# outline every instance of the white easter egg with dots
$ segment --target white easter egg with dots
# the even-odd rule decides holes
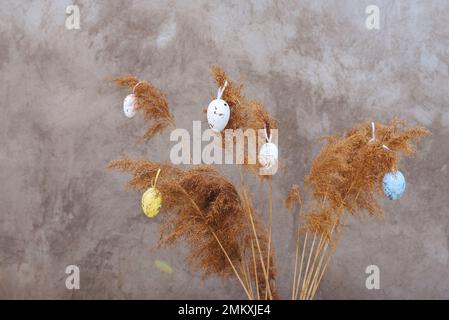
[[[226,126],[229,120],[230,116],[230,110],[229,106],[226,101],[220,99],[216,99],[211,101],[207,109],[207,118],[210,128],[215,132],[219,132],[223,130]]]
[[[134,94],[128,94],[124,100],[123,105],[123,110],[126,117],[130,118],[134,117],[136,113],[135,109],[135,105],[136,99]]]
[[[274,165],[278,159],[278,150],[277,146],[273,143],[269,142],[265,143],[264,143],[260,149],[258,156],[259,163],[264,167],[268,168]]]

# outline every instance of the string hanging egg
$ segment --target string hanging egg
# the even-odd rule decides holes
[[[135,103],[136,101],[135,96],[134,94],[130,94],[126,96],[123,103],[123,110],[126,117],[130,118],[134,117],[136,112],[135,109]]]
[[[404,175],[399,171],[394,171],[386,174],[383,178],[383,191],[386,196],[391,200],[397,200],[402,196],[405,191],[406,187],[406,181]]]
[[[211,101],[207,109],[207,118],[209,126],[214,132],[221,132],[226,126],[229,120],[230,116],[230,110],[229,106],[227,102],[221,99],[223,93],[227,85],[227,81],[225,81],[224,85],[218,89],[217,98]]]
[[[150,188],[146,190],[142,196],[141,201],[142,208],[144,213],[147,217],[152,218],[156,217],[159,212],[160,208],[162,204],[162,195],[156,187],[158,176],[159,178],[160,170],[159,168],[154,179]]]
[[[393,171],[385,174],[383,178],[383,191],[386,196],[391,200],[398,200],[402,195],[405,191],[406,185],[406,181],[404,175],[399,171]],[[375,123],[373,122],[371,123],[372,133],[372,137],[368,143],[376,141],[375,128]],[[383,148],[388,151],[392,151],[386,145],[382,144]]]
[[[258,158],[259,163],[265,168],[268,169],[275,165],[277,160],[278,160],[278,150],[277,146],[273,143],[271,142],[272,140],[272,135],[270,132],[270,136],[268,139],[267,131],[265,127],[265,138],[266,142],[262,145],[259,151]]]
[[[133,93],[126,96],[123,103],[123,111],[126,117],[131,118],[135,117],[136,112],[136,108],[137,98],[135,94],[135,91],[138,86],[143,83],[140,80],[133,88]]]

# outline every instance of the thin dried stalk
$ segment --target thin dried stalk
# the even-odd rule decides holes
[[[232,268],[235,274],[243,288],[249,299],[252,300],[252,297],[242,280],[234,265],[227,252],[224,248],[220,241],[214,232],[211,232],[218,243],[222,251],[226,257]]]
[[[326,242],[323,252],[320,252],[321,257],[320,258],[317,268],[316,268],[311,282],[306,291],[305,299],[311,299],[311,294],[314,288],[315,288],[315,284],[317,280],[317,275],[319,274],[325,253],[326,253],[329,242]]]
[[[310,287],[310,283],[313,272],[315,268],[315,265],[319,255],[321,252],[322,247],[324,244],[324,239],[325,239],[323,235],[321,235],[316,249],[312,264],[310,268],[308,273],[306,273],[305,278],[305,288],[302,296],[303,300],[307,295],[308,288]]]
[[[246,190],[244,190],[244,197],[245,201],[248,205],[247,206],[248,210],[248,214],[254,238],[255,238],[256,246],[258,250],[260,262],[260,266],[261,266],[264,277],[265,283],[265,290],[267,294],[270,299],[273,299],[273,297],[270,286],[270,276],[264,262],[267,259],[264,259],[264,254],[259,241],[259,237],[257,232],[256,230],[256,226],[254,222],[252,210],[248,200],[248,198]]]
[[[323,259],[327,251],[330,241],[328,240],[323,236],[322,235],[322,239],[325,239],[325,243],[317,252],[319,257],[319,255],[321,255],[318,266],[315,269],[314,276],[312,281],[308,286],[307,290],[306,291],[305,299],[311,299],[311,294],[315,286],[315,282],[317,281],[317,274],[318,274],[322,264]],[[332,237],[333,230],[332,228],[331,235]],[[323,248],[324,245],[324,250]],[[319,284],[318,282],[317,285]]]
[[[302,297],[304,290],[305,292],[306,285],[306,281],[308,272],[311,259],[311,258],[313,254],[316,238],[317,234],[315,232],[314,235],[312,242],[311,248],[309,252],[310,252],[308,258],[306,267],[305,271],[305,275],[303,281],[302,287],[301,289],[301,293],[300,297]]]
[[[303,257],[304,255],[304,250],[301,257],[301,264],[300,268],[299,275],[297,274],[298,266],[298,260],[300,245],[300,238],[301,230],[298,224],[296,235],[296,243],[294,263],[294,269],[292,289],[292,299],[296,299],[297,293],[297,289],[299,285],[301,278]],[[300,194],[299,189],[299,185],[293,184],[291,188],[286,197],[284,204],[287,209],[292,210],[295,204],[297,205],[298,209],[298,215],[297,213],[298,220],[302,217],[302,205],[303,205]],[[306,234],[305,241],[307,240],[307,232]]]
[[[267,264],[267,274],[269,274],[270,266],[270,258],[272,235],[272,217],[273,213],[272,188],[272,179],[270,179],[269,182],[269,190],[268,199],[269,205],[268,203],[269,209],[269,216],[268,221],[269,219],[268,228],[268,245]],[[266,292],[266,297],[264,298],[267,298],[268,292],[267,290]]]
[[[256,286],[257,300],[260,300],[259,284],[258,277],[257,267],[255,255],[254,245],[254,241],[252,239],[251,241],[251,245],[253,262],[254,272],[255,282]]]
[[[250,290],[251,298],[252,299],[254,299],[254,293],[253,288],[251,275],[251,271],[249,266],[246,260],[246,259],[241,263],[244,264],[244,275],[247,281],[247,284]]]
[[[327,259],[322,271],[321,270],[321,274],[320,274],[317,282],[312,292],[311,299],[313,299],[315,297],[317,289],[318,289],[319,284],[320,284],[322,279],[324,275],[328,265],[332,257],[332,254],[330,254]]]
[[[300,269],[298,278],[297,285],[294,298],[296,301],[297,297],[298,299],[299,287],[301,280],[302,271],[303,267],[303,263],[305,254],[305,250],[307,242],[308,233],[306,233],[304,243],[304,245],[301,256]]]
[[[268,253],[269,232],[260,226],[261,222],[253,219],[255,210],[249,197],[247,188],[245,187],[242,168],[240,168],[240,174],[242,193],[242,200],[244,204],[244,207],[247,212],[248,222],[249,227],[252,234],[253,246],[255,241],[256,246],[258,259],[257,258],[258,263],[254,262],[255,274],[258,284],[257,288],[259,288],[258,293],[260,299],[261,292],[265,292],[265,299],[273,299],[279,297],[271,282],[274,278],[273,274],[275,271],[273,257],[267,258],[267,255],[273,256],[274,254],[272,250]],[[267,233],[267,236],[260,236],[260,232]],[[269,268],[265,261],[270,261],[270,268]]]
[[[296,247],[295,254],[294,273],[292,288],[292,293],[291,298],[292,300],[295,299],[295,293],[297,274],[298,259],[299,251],[299,242],[300,236],[299,238],[299,234],[297,231]]]

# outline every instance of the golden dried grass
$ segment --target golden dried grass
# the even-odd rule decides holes
[[[329,233],[331,226],[335,223],[339,223],[342,213],[347,212],[352,215],[367,213],[368,215],[382,217],[383,213],[376,199],[377,195],[382,193],[382,178],[388,172],[398,169],[398,161],[400,155],[412,156],[416,150],[413,142],[431,133],[423,127],[416,127],[408,128],[405,122],[394,118],[389,124],[375,124],[376,139],[371,142],[372,134],[371,123],[367,122],[362,123],[349,130],[343,137],[336,136],[328,137],[326,144],[313,162],[309,175],[305,179],[305,184],[310,187],[315,204],[315,208],[306,215],[307,225],[311,232]]]
[[[130,75],[114,78],[113,81],[117,86],[126,87],[132,91],[136,97],[136,111],[142,110],[145,119],[152,122],[151,126],[147,130],[142,139],[148,140],[154,137],[156,134],[161,132],[170,125],[174,125],[174,120],[173,116],[170,112],[167,100],[165,94],[151,83],[147,81],[141,80],[134,76]]]
[[[291,188],[287,194],[284,204],[287,209],[292,210],[295,204],[296,205],[300,200],[300,195],[299,186],[296,184],[292,184]]]
[[[383,212],[377,201],[376,197],[382,193],[382,178],[388,172],[398,169],[398,163],[400,155],[412,156],[416,150],[414,142],[431,133],[423,127],[416,127],[408,128],[405,122],[394,118],[389,124],[375,124],[375,139],[372,140],[372,130],[371,123],[365,122],[358,125],[349,130],[344,136],[333,136],[327,137],[327,142],[313,162],[309,175],[305,179],[305,187],[310,190],[311,209],[305,214],[303,225],[298,227],[292,294],[292,299],[313,299],[340,237],[341,226],[345,211],[350,215],[362,215],[366,213],[371,216],[383,217]],[[288,209],[292,206],[292,199],[297,199],[297,188],[292,187],[291,191],[287,194],[285,204]],[[300,261],[299,275],[297,272],[300,249],[299,242],[301,231],[305,234]],[[310,245],[307,240],[309,234],[313,235],[313,240]],[[306,267],[304,274],[302,274],[303,261]]]
[[[230,107],[230,117],[225,129],[241,130],[254,129],[257,135],[258,130],[266,128],[269,137],[270,135],[270,130],[279,128],[277,120],[270,115],[263,104],[256,100],[248,99],[242,94],[243,88],[243,84],[236,84],[226,73],[220,66],[213,66],[211,70],[212,74],[218,88],[222,87],[226,81],[228,83],[221,98],[226,101]],[[255,164],[250,163],[248,155],[248,145],[245,144],[243,167],[253,173],[258,173],[261,166],[257,160]],[[235,148],[235,141],[226,141],[224,129],[221,133],[222,137],[223,145],[232,146]],[[257,158],[261,145],[266,141],[260,141],[256,138],[256,156]],[[267,175],[259,175],[260,179],[269,178]]]
[[[126,185],[141,192],[150,187],[157,170],[161,169],[157,187],[163,198],[161,213],[163,224],[160,230],[161,236],[159,245],[173,245],[182,241],[187,243],[189,250],[187,261],[192,270],[201,272],[204,277],[215,275],[225,278],[235,274],[242,283],[243,273],[250,284],[256,279],[260,279],[256,284],[258,292],[270,291],[270,297],[278,297],[274,287],[274,281],[276,272],[274,262],[274,253],[270,252],[271,258],[270,269],[262,262],[267,261],[268,252],[267,248],[268,238],[267,231],[260,220],[246,190],[241,197],[232,183],[211,166],[196,166],[189,170],[182,170],[168,164],[161,164],[146,160],[140,160],[136,161],[124,159],[111,161],[107,167],[130,173],[134,176]],[[244,285],[245,291],[249,293],[254,284]],[[255,243],[259,244],[256,251],[259,256],[254,262]],[[241,272],[240,268],[246,265],[245,272]]]

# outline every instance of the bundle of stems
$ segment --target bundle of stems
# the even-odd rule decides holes
[[[305,181],[305,188],[312,203],[307,213],[302,213],[303,203],[298,186],[293,186],[286,198],[286,208],[292,208],[293,204],[297,204],[299,217],[302,222],[298,227],[294,265],[292,292],[291,299],[313,299],[338,243],[341,233],[341,227],[346,213],[353,216],[367,214],[371,216],[383,217],[383,212],[376,199],[378,195],[382,193],[382,178],[387,173],[398,169],[399,154],[410,156],[414,154],[416,150],[412,142],[431,133],[423,127],[416,127],[408,128],[405,122],[394,118],[388,125],[365,123],[353,127],[342,137],[336,136],[328,137],[327,142],[313,163],[311,170]],[[302,247],[300,243],[302,238]]]
[[[236,84],[220,66],[213,66],[211,70],[214,79],[218,88],[223,87],[225,83],[227,84],[223,93],[222,97],[228,104],[231,110],[229,122],[224,129],[240,130],[244,131],[248,129],[252,129],[256,132],[260,129],[266,129],[269,137],[272,129],[277,129],[278,123],[276,119],[272,117],[263,104],[258,101],[253,99],[249,99],[242,94],[243,88],[243,84]],[[268,232],[267,257],[266,266],[268,275],[271,264],[270,259],[274,254],[272,246],[273,201],[272,179],[272,175],[260,175],[261,164],[257,161],[254,163],[250,163],[248,157],[248,144],[244,144],[244,151],[243,149],[244,160],[240,170],[240,174],[243,188],[243,168],[256,175],[262,180],[268,182]],[[235,150],[235,145],[234,141],[225,141],[230,138],[224,134],[225,130],[221,132],[224,147],[231,146]],[[266,143],[264,139],[260,140],[256,138],[256,160],[262,143]],[[258,296],[258,298],[266,299],[271,297],[263,296]]]

